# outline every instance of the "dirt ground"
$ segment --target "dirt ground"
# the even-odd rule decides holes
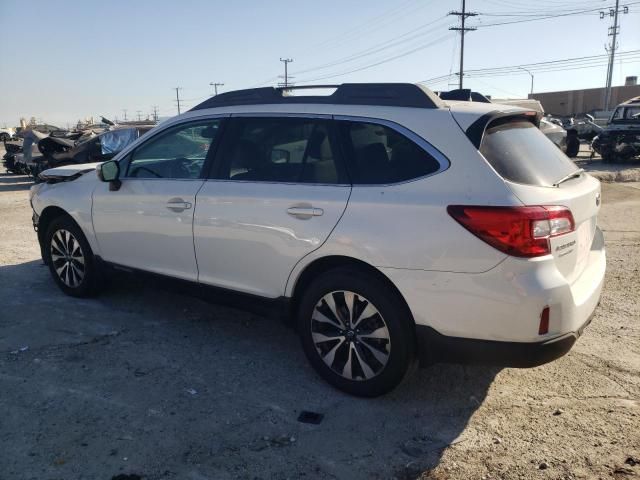
[[[606,287],[594,321],[568,355],[548,365],[527,370],[440,365],[419,371],[390,395],[370,400],[348,397],[319,380],[306,361],[294,332],[277,321],[219,306],[124,278],[94,300],[67,298],[57,289],[39,258],[36,236],[31,228],[27,178],[0,174],[0,479],[283,479],[287,478],[338,479],[623,479],[640,477],[640,183],[604,184],[600,223],[605,232],[608,252]],[[325,415],[318,426],[296,420],[303,409]]]

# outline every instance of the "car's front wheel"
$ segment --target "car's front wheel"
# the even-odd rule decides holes
[[[62,291],[69,295],[79,297],[87,297],[96,293],[98,285],[99,274],[93,253],[82,231],[70,217],[62,216],[52,221],[46,232],[44,250],[45,260],[55,281]]]
[[[325,273],[311,283],[304,294],[298,312],[298,326],[304,350],[311,364],[322,377],[337,388],[354,395],[370,397],[381,395],[393,389],[402,381],[413,361],[415,347],[414,330],[407,309],[402,300],[387,284],[377,277],[352,268],[340,268]]]

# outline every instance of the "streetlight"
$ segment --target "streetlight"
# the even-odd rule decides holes
[[[531,77],[531,87],[530,94],[533,94],[534,82],[534,75],[528,70],[523,67],[520,67],[520,66],[516,68],[518,68],[524,71],[530,75]]]
[[[218,83],[210,82],[210,84],[209,85],[214,87],[215,94],[213,95],[217,96],[218,92],[218,86],[224,86],[224,83]]]

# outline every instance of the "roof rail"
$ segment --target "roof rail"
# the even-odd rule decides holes
[[[287,87],[267,87],[226,92],[210,98],[192,108],[191,111],[211,108],[244,105],[273,104],[327,104],[388,106],[438,109],[444,106],[443,102],[430,90],[420,85],[405,83],[346,83],[339,85],[311,85]],[[288,95],[289,91],[311,89],[327,89],[329,88],[337,89],[331,95],[319,96],[315,95],[303,96]]]

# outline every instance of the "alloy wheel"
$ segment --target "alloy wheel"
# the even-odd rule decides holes
[[[379,311],[367,298],[350,291],[333,291],[323,296],[313,310],[311,322],[311,336],[317,352],[327,366],[336,373],[349,380],[356,381],[369,380],[382,372],[389,359],[391,343],[388,327]]]
[[[71,288],[76,288],[81,284],[85,274],[85,258],[80,243],[69,230],[60,229],[53,234],[50,247],[51,259],[54,268],[60,280],[67,286]]]

